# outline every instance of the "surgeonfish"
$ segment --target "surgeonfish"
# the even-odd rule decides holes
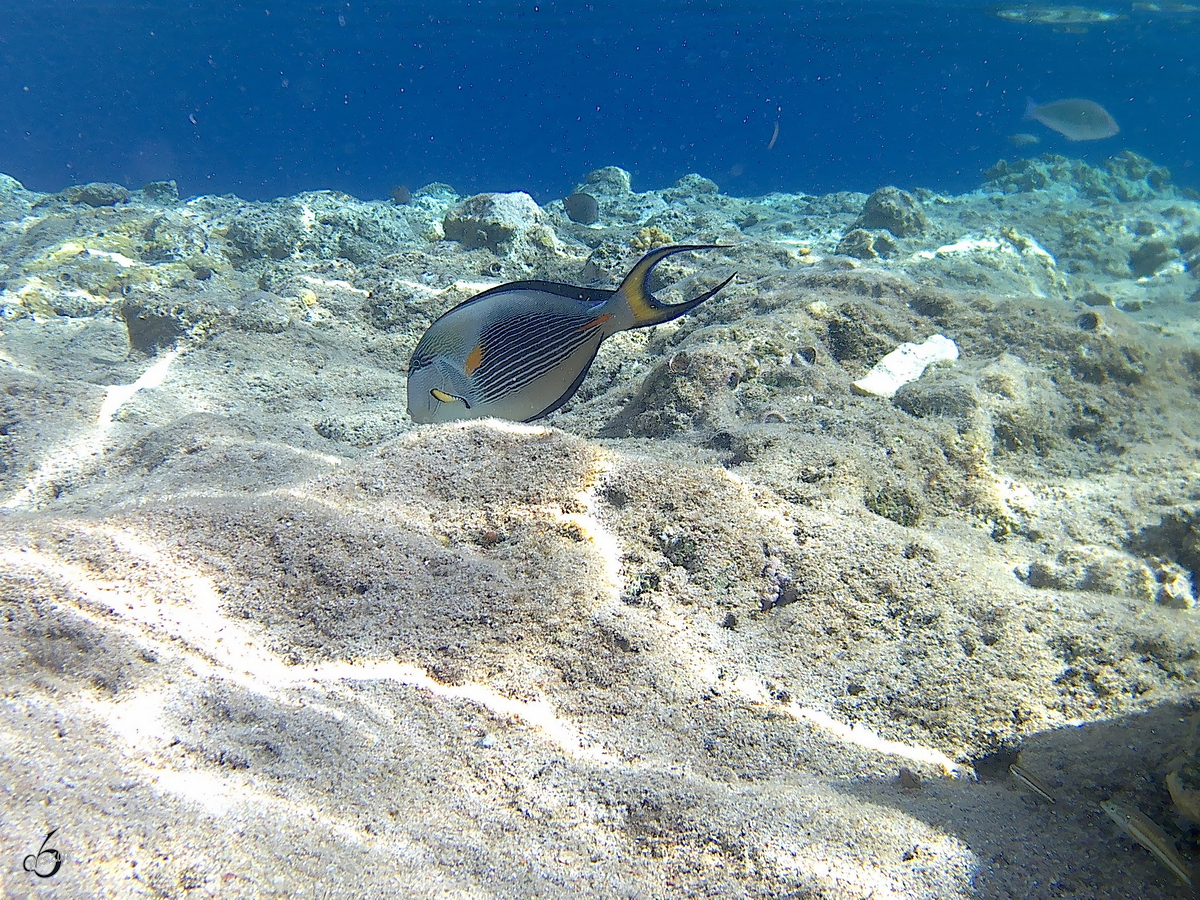
[[[1055,25],[1071,25],[1102,24],[1125,18],[1123,14],[1110,10],[1098,9],[1076,5],[1022,5],[1020,6],[1003,7],[993,10],[994,15],[1010,21]],[[1135,2],[1134,9],[1139,8]]]
[[[526,423],[547,415],[566,403],[582,383],[602,341],[617,332],[664,323],[684,315],[725,287],[735,275],[693,300],[669,305],[660,303],[649,291],[649,276],[656,265],[670,255],[694,250],[717,249],[717,245],[681,245],[658,248],[643,257],[615,290],[587,288],[546,281],[518,281],[491,288],[450,309],[431,324],[414,349],[409,366],[407,394],[409,415],[419,424],[492,416]]]

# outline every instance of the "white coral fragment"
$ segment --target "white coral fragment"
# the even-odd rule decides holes
[[[938,333],[920,344],[904,343],[881,359],[864,378],[854,382],[854,387],[862,393],[891,398],[901,386],[919,378],[930,363],[957,360],[960,351],[954,341]]]

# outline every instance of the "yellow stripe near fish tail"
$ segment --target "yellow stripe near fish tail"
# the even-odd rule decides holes
[[[664,323],[684,314],[712,296],[732,280],[732,276],[720,285],[697,298],[683,303],[670,305],[661,303],[654,297],[649,288],[650,275],[655,266],[668,256],[684,252],[711,249],[724,249],[723,245],[679,245],[660,248],[645,255],[633,268],[623,281],[617,291],[627,302],[634,319],[632,327],[643,327]]]

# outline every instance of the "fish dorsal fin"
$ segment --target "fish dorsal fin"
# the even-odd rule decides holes
[[[454,309],[459,309],[502,293],[521,291],[541,292],[577,301],[583,304],[590,305],[607,302],[616,291],[611,289],[581,287],[562,283],[540,280],[525,280],[506,283],[490,288],[457,305]]]

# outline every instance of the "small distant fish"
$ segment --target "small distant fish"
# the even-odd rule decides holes
[[[666,257],[682,252],[719,248],[715,245],[681,245],[659,248],[642,257],[616,290],[586,288],[545,281],[520,281],[494,287],[454,307],[434,321],[418,343],[410,360],[407,391],[409,416],[420,424],[493,416],[525,423],[549,414],[568,401],[582,383],[602,341],[617,332],[669,322],[694,309],[730,283],[734,275],[698,297],[680,304],[663,305],[649,291],[649,278],[654,267]]]
[[[1131,837],[1153,854],[1189,886],[1193,884],[1191,871],[1178,852],[1173,841],[1162,831],[1160,827],[1135,807],[1129,804],[1110,799],[1099,804],[1102,810]]]
[[[1015,763],[1009,766],[1009,773],[1020,783],[1035,794],[1053,805],[1056,801],[1048,786],[1026,769]]]
[[[1040,143],[1040,139],[1035,135],[1027,133],[1017,133],[1008,136],[1007,140],[1013,147],[1022,148]]]
[[[565,210],[571,221],[581,224],[588,225],[594,224],[599,218],[599,204],[595,197],[589,194],[581,192],[577,192],[570,195],[563,200]]]
[[[1067,25],[1101,24],[1124,18],[1123,14],[1114,11],[1073,5],[1025,5],[1021,6],[999,7],[992,10],[996,16],[1012,21],[1040,24]]]
[[[1136,11],[1159,12],[1186,14],[1200,12],[1200,5],[1178,2],[1133,2],[1132,7]]]
[[[1113,136],[1119,132],[1119,127],[1110,114],[1101,106],[1093,101],[1081,99],[1065,99],[1039,105],[1031,97],[1027,102],[1024,118],[1035,120],[1074,141],[1097,140]]]

